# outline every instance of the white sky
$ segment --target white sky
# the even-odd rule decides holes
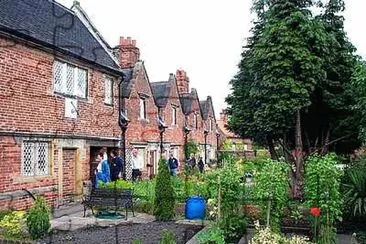
[[[175,73],[177,68],[184,69],[190,78],[190,86],[197,89],[200,100],[204,100],[208,95],[212,95],[216,116],[226,106],[224,100],[229,92],[228,82],[236,74],[242,48],[245,42],[245,38],[249,36],[249,30],[252,26],[252,18],[250,14],[251,0],[131,0],[127,1],[121,0],[79,0],[82,7],[87,13],[99,31],[111,46],[118,45],[119,36],[129,36],[137,41],[137,45],[140,49],[141,59],[145,61],[145,65],[151,82],[167,80],[170,73]],[[366,0],[345,0],[346,5],[345,18],[345,28],[349,38],[358,50],[358,54],[366,58],[366,38],[364,31]],[[73,0],[56,0],[67,7],[71,8]]]

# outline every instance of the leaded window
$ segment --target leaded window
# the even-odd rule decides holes
[[[49,157],[48,153],[49,149],[49,145],[48,142],[39,142],[27,141],[23,142],[22,149],[22,155],[21,174],[24,176],[40,176],[49,174]]]
[[[53,73],[54,91],[58,93],[74,97],[87,98],[87,70],[83,69],[67,63],[56,60],[53,67]]]

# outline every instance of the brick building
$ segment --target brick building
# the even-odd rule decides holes
[[[164,142],[163,146],[166,151],[173,152],[174,156],[181,162],[184,162],[185,157],[184,152],[184,116],[180,102],[177,81],[174,74],[170,73],[168,81],[154,82],[151,83],[153,94],[158,108],[158,112],[159,116],[164,122],[168,127],[165,131],[164,136]],[[184,165],[181,163],[180,168]]]
[[[254,153],[252,145],[252,141],[248,138],[243,138],[230,131],[227,129],[228,121],[228,116],[226,110],[222,110],[220,114],[220,118],[217,123],[218,131],[220,135],[219,140],[219,148],[221,151],[225,151],[234,153],[240,156],[245,156],[249,158],[254,156]]]
[[[82,193],[83,181],[90,179],[90,172],[96,155],[102,147],[113,148],[117,147],[120,139],[120,129],[118,125],[118,85],[123,76],[117,60],[110,53],[111,48],[98,33],[83,10],[76,3],[71,10],[53,1],[37,0],[30,2],[19,0],[1,0],[0,5],[0,87],[2,94],[0,98],[0,208],[15,208],[22,209],[30,206],[31,200],[23,189],[27,189],[36,194],[43,194],[52,205],[58,205],[76,198]]]
[[[206,142],[201,142],[200,147],[201,154],[202,158],[206,158],[204,153],[205,149],[205,144],[203,143],[206,143],[207,157],[207,162],[216,158],[217,140],[217,136],[218,132],[216,126],[216,120],[211,96],[207,96],[206,100],[200,101],[200,105],[202,117],[203,118],[204,130],[207,134]]]
[[[121,37],[119,45],[115,48],[115,52],[123,69],[125,76],[121,88],[121,98],[122,106],[126,115],[130,121],[126,134],[126,159],[128,168],[130,168],[130,162],[131,152],[134,147],[138,150],[138,155],[143,162],[143,176],[151,177],[157,173],[158,164],[158,160],[160,156],[159,145],[159,135],[157,119],[158,113],[158,107],[156,106],[149,79],[143,61],[139,60],[140,51],[136,46],[136,41],[129,38]],[[127,170],[127,178],[131,176],[131,170]]]

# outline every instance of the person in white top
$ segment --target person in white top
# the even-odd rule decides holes
[[[133,149],[132,154],[132,181],[135,182],[137,178],[141,176],[142,164],[142,163],[139,157],[138,156],[138,151],[137,149]]]

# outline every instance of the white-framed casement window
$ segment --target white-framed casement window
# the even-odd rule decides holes
[[[49,142],[31,141],[24,141],[22,144],[22,150],[21,173],[22,176],[42,176],[49,175]]]
[[[197,114],[194,114],[193,120],[194,128],[197,129],[198,129],[198,118]]]
[[[176,107],[172,107],[172,125],[176,125],[177,123],[177,108]]]
[[[140,119],[147,119],[146,108],[146,99],[144,98],[140,98]]]
[[[87,80],[88,74],[86,69],[82,69],[73,65],[57,60],[55,60],[53,67],[53,76],[54,92],[65,95],[74,97],[85,98],[87,97]]]
[[[105,86],[105,98],[104,100],[105,104],[109,105],[113,105],[113,80],[111,78],[107,77],[106,77],[104,82]]]

